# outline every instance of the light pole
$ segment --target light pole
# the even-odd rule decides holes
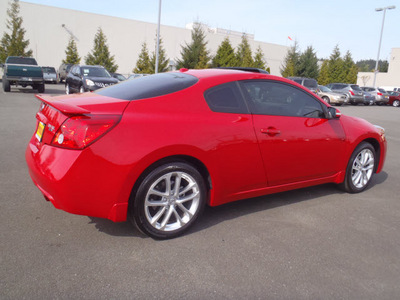
[[[383,17],[381,30],[380,39],[379,43],[378,52],[375,69],[374,74],[374,78],[373,85],[375,88],[376,84],[376,78],[378,71],[378,65],[380,53],[380,51],[382,39],[384,25],[386,10],[389,9],[393,9],[397,8],[393,5],[394,6],[389,6],[381,8],[376,8],[375,11],[383,11]]]
[[[156,75],[158,73],[159,59],[159,53],[160,35],[160,27],[161,9],[161,0],[159,0],[159,12],[158,17],[157,34],[157,38],[156,55],[155,72]]]

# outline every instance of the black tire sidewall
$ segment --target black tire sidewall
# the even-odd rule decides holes
[[[352,167],[355,159],[361,151],[365,149],[369,149],[373,154],[374,158],[374,168],[373,173],[375,172],[376,162],[377,164],[376,152],[374,148],[370,143],[366,142],[361,142],[356,148],[353,152],[351,156],[347,166],[345,179],[344,183],[345,185],[344,187],[347,192],[352,193],[358,193],[363,191],[367,188],[371,181],[372,177],[369,180],[366,185],[361,188],[357,188],[353,183],[351,177]]]
[[[206,188],[203,177],[201,175],[194,167],[188,164],[180,162],[169,163],[156,168],[147,175],[141,183],[133,200],[133,205],[130,205],[130,213],[135,224],[142,232],[156,239],[167,239],[176,237],[182,234],[190,227],[191,227],[204,210],[206,199]],[[158,230],[149,223],[145,215],[145,208],[144,206],[145,198],[150,187],[159,177],[171,172],[180,172],[178,171],[184,172],[192,176],[198,185],[200,193],[200,201],[199,206],[195,214],[189,222],[182,227],[176,230],[167,232]]]

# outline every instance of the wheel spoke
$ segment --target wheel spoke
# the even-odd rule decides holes
[[[180,226],[182,226],[186,224],[186,222],[184,222],[184,221],[180,216],[176,210],[177,209],[173,208],[173,212],[176,218],[180,224]]]
[[[165,216],[161,224],[160,229],[163,230],[164,230],[172,214],[174,209],[173,209],[172,205],[168,210],[168,211]]]
[[[182,178],[180,173],[177,173],[175,177],[174,195],[174,196],[178,197],[179,193],[179,191],[181,183],[181,178]]]
[[[168,193],[159,191],[153,188],[153,190],[152,188],[149,192],[150,196],[151,194],[154,195],[162,197],[165,197],[169,195]]]
[[[193,192],[193,193],[182,198],[180,198],[175,202],[179,203],[182,203],[192,200],[198,196],[199,194],[199,192],[197,191],[195,192]]]
[[[189,210],[181,203],[177,203],[177,204],[179,207],[184,213],[189,215],[189,217],[190,219],[193,215],[193,213]]]
[[[158,211],[156,215],[155,214],[153,218],[151,218],[150,222],[152,226],[156,226],[155,225],[160,218],[164,213],[166,209],[166,207],[164,207]]]
[[[191,190],[196,184],[197,183],[192,182],[188,184],[183,190],[178,193],[180,194],[184,194]]]
[[[147,200],[146,202],[146,206],[151,207],[164,207],[168,205],[168,203],[164,201],[157,201]]]

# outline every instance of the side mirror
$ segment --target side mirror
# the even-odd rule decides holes
[[[341,115],[341,112],[337,109],[333,107],[328,107],[328,119],[339,119]]]

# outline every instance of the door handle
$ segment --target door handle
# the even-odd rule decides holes
[[[261,133],[266,134],[268,134],[270,136],[274,136],[281,133],[280,130],[277,129],[273,127],[268,127],[267,129],[263,128],[261,129]]]

